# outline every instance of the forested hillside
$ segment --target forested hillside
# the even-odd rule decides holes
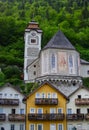
[[[39,23],[40,27],[43,31],[42,43],[42,47],[46,44],[53,35],[60,29],[66,36],[76,48],[80,53],[81,58],[85,59],[85,60],[89,61],[89,0],[0,0],[0,67],[2,71],[1,73],[0,71],[0,85],[1,85],[6,82],[11,82],[9,83],[17,84],[22,82],[23,67],[24,49],[24,31],[29,21],[33,20],[33,19]]]

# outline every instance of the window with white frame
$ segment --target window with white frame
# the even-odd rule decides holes
[[[87,130],[89,130],[89,124],[87,124]]]
[[[7,93],[5,93],[4,96],[7,97]]]
[[[24,108],[20,109],[20,114],[24,114],[24,109],[22,109]]]
[[[51,114],[56,113],[56,109],[54,108],[50,108],[50,112]]]
[[[10,94],[10,97],[12,97],[12,94]]]
[[[15,94],[15,98],[18,98],[18,94]]]
[[[0,93],[0,98],[2,98],[2,93]]]
[[[57,93],[52,93],[52,98],[57,98]]]
[[[15,130],[15,125],[13,124],[11,124],[11,129],[9,130]]]
[[[43,109],[42,108],[38,108],[37,112],[38,114],[42,114],[43,113]]]
[[[67,114],[72,114],[72,109],[70,108],[67,109]]]
[[[30,124],[30,129],[28,130],[35,130],[35,124]]]
[[[36,98],[41,98],[40,93],[36,93]]]
[[[74,56],[70,54],[68,58],[69,59],[68,63],[69,61],[69,74],[75,74],[74,61]]]
[[[63,130],[63,124],[58,124],[58,130]]]
[[[43,130],[43,125],[41,124],[37,124],[37,130]]]
[[[71,124],[68,124],[67,126],[68,128],[66,129],[71,130],[73,129],[73,125]]]
[[[82,130],[82,124],[80,123],[81,124],[77,124],[77,130]]]
[[[48,93],[47,96],[47,98],[51,98],[51,93]]]
[[[59,114],[63,113],[63,109],[62,108],[58,108],[58,114]]]
[[[53,54],[52,53],[51,62],[52,69],[55,68],[55,55]]]
[[[30,113],[35,113],[35,108],[30,108]]]
[[[42,98],[46,98],[46,94],[44,93],[42,93]]]
[[[31,44],[35,43],[36,45],[36,38],[32,39],[31,40]]]
[[[24,130],[24,124],[20,124],[20,130]]]
[[[0,114],[4,113],[3,112],[3,108],[0,108]]]
[[[56,124],[50,124],[50,130],[56,130]]]
[[[57,56],[54,52],[52,55],[51,53],[51,61],[50,59],[51,63],[50,62],[51,65],[51,71],[52,73],[56,73],[57,71]]]

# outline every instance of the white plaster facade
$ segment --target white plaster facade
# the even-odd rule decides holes
[[[89,64],[81,64],[80,71],[80,75],[83,77],[89,77]]]
[[[9,120],[8,117],[9,119],[9,114],[12,114],[12,118],[13,116],[13,115],[17,114],[22,115],[24,115],[25,118],[25,104],[23,104],[22,100],[24,97],[24,95],[23,95],[15,89],[13,87],[12,88],[10,84],[6,84],[4,87],[0,88],[0,130],[25,130],[25,120],[23,121],[20,120],[19,122],[17,118],[17,121],[13,121],[13,118],[10,122]],[[17,105],[13,105],[13,103],[10,104],[12,105],[8,105],[8,104],[10,101],[10,99],[15,100],[16,98],[19,102],[19,104]],[[5,114],[5,120],[2,120],[2,114]],[[5,104],[6,104],[4,100],[9,100],[8,101],[6,106]],[[4,101],[4,105],[2,102]]]
[[[82,97],[80,99],[85,99],[86,101],[86,98],[88,102],[89,98],[89,90],[85,89],[87,88],[81,87],[76,91],[76,92],[69,96],[69,102],[67,104],[67,114],[72,114],[70,115],[78,114],[78,109],[80,111],[79,114],[84,114],[84,116],[83,120],[81,116],[79,120],[76,120],[73,116],[71,117],[72,119],[67,121],[67,130],[72,130],[74,127],[78,130],[89,130],[89,118],[87,121],[85,118],[85,114],[89,114],[89,103],[88,103],[84,105],[85,104],[81,105],[76,105],[75,103],[75,99],[79,99],[79,97]]]

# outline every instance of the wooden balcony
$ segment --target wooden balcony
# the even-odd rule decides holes
[[[28,114],[28,120],[32,120],[37,121],[37,120],[40,121],[38,120],[45,121],[52,121],[52,120],[56,121],[60,121],[65,119],[65,118],[64,114]]]
[[[89,113],[85,114],[85,120],[88,120],[89,122]]]
[[[79,98],[75,99],[75,104],[78,105],[89,105],[89,98],[84,98],[78,99]]]
[[[15,106],[19,105],[19,99],[5,99],[1,98],[0,101],[0,105],[8,105]]]
[[[85,119],[84,118],[84,114],[67,114],[66,119],[67,117],[67,120],[75,121],[73,120],[77,121]]]
[[[0,114],[0,121],[5,121],[6,119],[6,114]]]
[[[35,104],[38,105],[57,105],[58,103],[58,99],[56,98],[36,98],[35,100]]]
[[[11,121],[20,121],[24,122],[25,120],[25,114],[9,114],[8,116],[8,120]]]

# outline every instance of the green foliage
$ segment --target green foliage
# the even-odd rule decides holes
[[[22,83],[20,74],[21,75],[23,72],[24,44],[24,31],[28,22],[34,19],[35,20],[39,23],[40,27],[43,31],[42,44],[42,48],[45,46],[50,39],[59,29],[62,30],[67,37],[80,53],[81,58],[83,58],[88,61],[89,61],[89,4],[88,0],[60,0],[62,1],[56,0],[28,0],[1,0],[0,3],[0,67],[2,70],[6,78],[4,82],[9,81],[11,81],[11,83],[17,84],[21,82]],[[30,91],[30,86],[29,89],[28,91]]]
[[[0,71],[0,85],[1,87],[4,83],[5,78],[5,74],[4,73]]]
[[[85,78],[83,78],[83,84],[85,87],[89,87],[89,77]]]
[[[37,88],[38,88],[39,84],[35,82],[36,83],[29,83],[23,84],[20,86],[23,93],[28,95],[28,94]]]

